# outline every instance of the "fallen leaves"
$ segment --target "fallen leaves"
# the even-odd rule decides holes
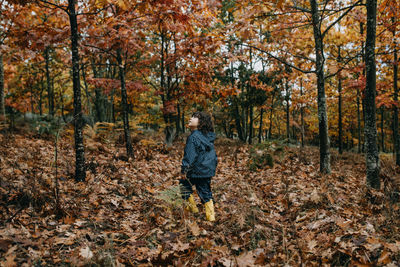
[[[79,255],[83,258],[87,260],[87,259],[91,259],[93,257],[93,253],[92,252],[88,246],[84,247],[82,247],[79,251]]]
[[[182,143],[170,150],[168,156],[152,150],[152,159],[138,157],[133,163],[111,158],[119,148],[112,144],[101,144],[105,149],[88,152],[93,164],[86,183],[75,183],[71,177],[70,164],[73,159],[72,145],[63,145],[59,152],[59,194],[64,216],[57,217],[54,204],[54,172],[51,166],[54,147],[51,142],[16,135],[11,147],[0,146],[1,165],[0,175],[5,178],[0,193],[3,199],[8,199],[1,207],[2,219],[10,222],[0,227],[0,263],[5,266],[32,265],[35,258],[48,265],[113,262],[115,266],[188,265],[252,266],[279,265],[318,265],[319,257],[323,264],[333,263],[340,266],[350,261],[353,265],[389,265],[399,260],[400,246],[397,223],[388,219],[398,218],[395,212],[389,218],[381,211],[386,208],[383,193],[363,190],[362,165],[346,165],[344,161],[333,167],[333,173],[325,176],[318,174],[317,166],[318,152],[310,149],[306,151],[309,163],[305,165],[299,160],[295,149],[287,150],[284,164],[275,164],[273,168],[261,169],[257,172],[249,172],[247,164],[249,152],[247,145],[239,147],[236,154],[217,146],[220,159],[217,175],[212,182],[217,220],[213,225],[205,221],[203,211],[195,215],[184,210],[173,174],[178,171],[182,154]],[[34,164],[28,162],[24,155],[26,147],[40,152],[39,157],[32,153]],[[375,200],[374,205],[369,204],[365,197]],[[10,166],[19,171],[16,177]],[[398,204],[393,204],[393,211],[398,210]],[[195,193],[196,200],[201,208],[200,201]]]

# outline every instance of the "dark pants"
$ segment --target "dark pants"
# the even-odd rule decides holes
[[[182,198],[186,200],[189,198],[189,197],[193,192],[192,186],[195,185],[196,187],[197,194],[198,194],[203,204],[207,202],[213,198],[210,185],[211,181],[211,178],[186,178],[188,179],[183,179],[179,180],[180,186],[181,186],[181,190]]]

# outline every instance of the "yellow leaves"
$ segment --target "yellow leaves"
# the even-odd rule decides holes
[[[126,4],[130,2],[128,1],[122,0],[118,0],[117,4],[124,10],[128,10],[128,7],[130,7]]]
[[[95,6],[99,8],[103,8],[104,6],[108,5],[110,1],[108,0],[95,0]]]

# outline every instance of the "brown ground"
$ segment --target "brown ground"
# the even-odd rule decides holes
[[[308,146],[302,151],[297,148],[286,148],[281,152],[274,152],[275,165],[252,173],[248,167],[249,147],[224,139],[217,140],[216,148],[219,159],[218,172],[212,184],[216,205],[216,222],[212,224],[204,220],[204,214],[193,215],[184,210],[177,194],[177,181],[174,174],[178,173],[183,152],[183,138],[171,150],[150,141],[137,142],[135,146],[136,160],[124,161],[124,148],[122,144],[92,135],[86,138],[87,182],[78,184],[72,180],[74,155],[72,147],[73,140],[68,133],[58,142],[57,169],[54,161],[55,151],[53,137],[39,138],[28,134],[0,135],[0,215],[0,263],[5,266],[83,266],[154,266],[158,265],[195,266],[279,266],[362,265],[395,266],[400,263],[399,196],[395,190],[399,177],[390,156],[384,155],[382,177],[385,182],[382,191],[373,191],[365,188],[364,157],[358,154],[346,153],[340,156],[332,152],[332,174],[322,176],[318,170],[318,148]],[[56,194],[56,168],[59,187]]]

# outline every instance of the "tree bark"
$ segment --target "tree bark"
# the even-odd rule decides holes
[[[96,121],[102,122],[105,121],[107,116],[105,110],[106,112],[106,101],[101,88],[95,87],[94,92],[95,90],[95,94],[94,105],[95,111]],[[102,78],[99,72],[96,67],[95,62],[92,62],[92,69],[94,78]],[[110,118],[109,121],[113,121]],[[111,79],[111,74],[110,77]],[[113,116],[108,116],[111,117]]]
[[[342,154],[343,152],[343,136],[342,117],[342,84],[341,73],[339,72],[337,78],[338,76],[338,126],[339,134],[338,132],[339,140],[339,154]],[[338,50],[338,61],[340,64],[341,60],[341,48],[339,45]]]
[[[181,117],[181,121],[182,133],[185,133],[185,117],[184,113],[185,115],[184,109],[183,107]]]
[[[91,99],[91,95],[88,89],[88,86],[86,78],[86,73],[85,68],[86,67],[82,66],[82,76],[84,83],[85,92],[86,96],[86,101],[89,117],[90,115],[90,120],[93,121],[93,117],[91,105],[90,101]]]
[[[125,77],[125,66],[123,65],[122,58],[122,53],[120,48],[118,48],[117,51],[117,59],[119,70],[119,75],[121,86],[121,97],[123,109],[123,116],[124,132],[125,142],[127,153],[128,158],[133,158],[133,150],[130,133],[129,120],[128,114],[129,114],[127,99],[127,95]]]
[[[180,121],[181,115],[180,106],[178,102],[177,107],[177,115],[175,119],[176,119],[176,132],[179,136],[180,131],[181,133]]]
[[[357,130],[358,134],[358,153],[361,153],[361,120],[360,103],[360,91],[358,87],[357,90],[357,118],[358,126]]]
[[[260,118],[259,127],[258,140],[260,144],[262,141],[262,135],[263,119],[263,110],[265,110],[261,107],[260,114]]]
[[[40,84],[39,100],[39,104],[38,102],[39,108],[38,106],[39,110],[39,115],[42,116],[42,111],[43,113],[42,109],[43,93],[44,88],[43,79]]]
[[[5,94],[4,89],[5,91],[4,84],[4,59],[3,54],[0,53],[0,117],[2,117],[5,121]]]
[[[380,107],[381,115],[381,151],[384,152],[385,152],[385,148],[384,141],[385,137],[384,132],[384,107],[382,106]]]
[[[366,171],[367,177],[366,181],[369,186],[378,189],[380,188],[379,169],[379,154],[377,146],[376,108],[375,104],[376,90],[376,70],[375,53],[376,31],[376,20],[377,0],[366,0],[367,14],[367,24],[365,50],[366,70],[365,106],[365,127],[364,131],[365,137],[366,161]]]
[[[249,108],[249,127],[248,125],[249,129],[249,138],[248,143],[251,144],[252,144],[253,134],[253,107],[250,103]]]
[[[364,105],[362,100],[362,96],[359,87],[357,87],[357,98],[358,126],[358,153],[360,153],[364,151],[362,142],[361,129],[361,116],[360,107],[362,107],[362,111],[364,124],[365,127],[365,120]],[[363,40],[361,43],[361,60],[364,64],[365,62],[365,46]],[[364,27],[364,22],[360,22],[360,35],[363,36],[364,30],[363,25]],[[364,66],[362,73],[364,76],[365,74],[365,68]]]
[[[272,126],[273,120],[272,122],[273,116],[274,101],[275,93],[276,91],[274,90],[272,94],[271,107],[270,115],[269,120],[270,123],[269,124],[268,134],[267,139],[270,140],[271,138],[272,130]]]
[[[290,138],[290,111],[289,98],[290,100],[289,94],[289,90],[288,81],[286,78],[285,85],[285,89],[286,93],[285,97],[286,101],[286,130],[288,142],[289,142]]]
[[[304,130],[305,129],[304,122],[304,105],[302,102],[300,111],[301,119],[301,147],[304,147],[304,133],[305,135]],[[301,96],[303,96],[303,92],[302,79],[300,81],[300,92]]]
[[[80,76],[79,60],[78,41],[78,27],[76,10],[75,8],[76,0],[68,0],[68,12],[70,23],[71,31],[71,35],[72,65],[73,84],[74,100],[74,130],[75,148],[76,158],[75,181],[85,181],[86,176],[85,167],[85,160],[83,138],[82,132],[83,126],[81,99]]]
[[[234,102],[234,108],[236,129],[237,129],[238,135],[239,140],[244,141],[245,141],[243,134],[243,132],[240,117],[238,105],[236,97],[234,95],[234,99],[235,98],[233,102]]]
[[[50,71],[50,48],[48,47],[47,46],[44,52],[45,56],[45,62],[46,76],[47,88],[48,100],[49,116],[54,116],[54,94],[51,82]]]
[[[398,84],[397,86],[398,78],[398,64],[397,45],[395,37],[396,32],[395,31],[395,27],[392,32],[393,34],[394,50],[393,75],[394,101],[395,103],[393,107],[393,129],[394,149],[397,167],[398,166],[400,166],[400,146],[399,133],[398,106],[397,107],[398,101]],[[395,21],[393,17],[392,20],[393,25]]]
[[[323,173],[331,173],[330,160],[330,144],[328,132],[328,124],[327,109],[325,92],[324,75],[324,66],[325,62],[323,51],[323,41],[321,31],[321,24],[319,12],[318,7],[316,0],[310,0],[311,9],[312,13],[312,20],[315,44],[316,62],[317,87],[318,89],[318,108],[319,130],[320,161],[320,171]]]

